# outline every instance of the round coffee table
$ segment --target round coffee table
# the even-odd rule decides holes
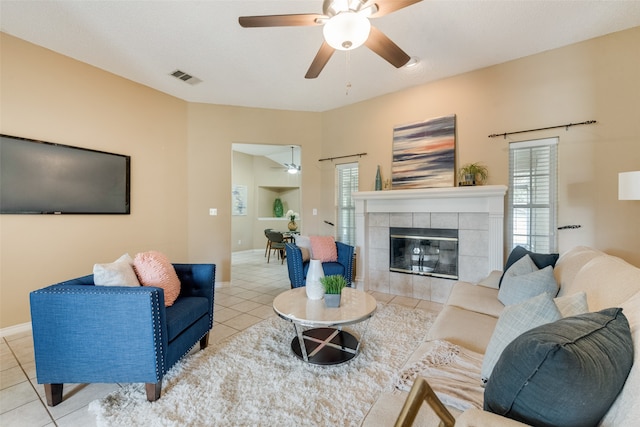
[[[286,291],[276,296],[273,302],[274,311],[282,318],[292,323],[296,334],[291,343],[291,347],[294,353],[305,362],[323,365],[332,365],[346,362],[357,356],[368,326],[368,321],[373,315],[377,306],[376,300],[370,294],[350,288],[343,288],[340,307],[336,308],[327,308],[323,299],[319,300],[311,300],[307,298],[305,286]],[[359,340],[352,333],[342,330],[344,326],[351,325],[366,321]]]

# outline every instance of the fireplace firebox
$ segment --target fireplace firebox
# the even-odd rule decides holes
[[[451,229],[412,228],[398,227],[390,227],[390,255],[389,270],[395,272],[431,276],[450,279],[458,279],[458,230]]]

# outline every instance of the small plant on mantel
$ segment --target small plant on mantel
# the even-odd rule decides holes
[[[488,177],[488,168],[483,164],[478,162],[476,163],[471,163],[463,165],[458,171],[459,185],[464,186],[482,185]]]

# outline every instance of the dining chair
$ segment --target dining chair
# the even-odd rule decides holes
[[[270,249],[270,245],[271,241],[270,242],[268,235],[266,234],[274,229],[268,228],[264,230],[264,234],[267,240],[266,244],[265,255],[263,256],[267,257],[267,253],[268,253]]]
[[[268,240],[269,248],[267,258],[268,264],[270,261],[270,257],[272,249],[273,250],[277,251],[278,255],[281,259],[281,263],[283,263],[285,256],[285,246],[283,234],[279,232],[271,230],[271,231],[266,232]]]

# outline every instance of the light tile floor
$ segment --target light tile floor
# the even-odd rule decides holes
[[[87,409],[89,402],[103,397],[118,388],[120,384],[65,384],[63,402],[54,407],[48,407],[45,402],[43,386],[36,383],[33,345],[31,333],[27,332],[0,338],[0,427],[78,426],[85,427],[95,426],[95,418]],[[217,342],[241,331],[265,319],[275,315],[272,308],[272,301],[276,295],[290,288],[286,263],[282,265],[276,260],[267,263],[262,250],[255,250],[232,254],[231,284],[216,288],[214,315],[214,326],[210,335],[210,343]],[[442,305],[427,301],[375,292],[370,292],[378,301],[437,312],[441,309]],[[198,345],[192,352],[199,351]]]

